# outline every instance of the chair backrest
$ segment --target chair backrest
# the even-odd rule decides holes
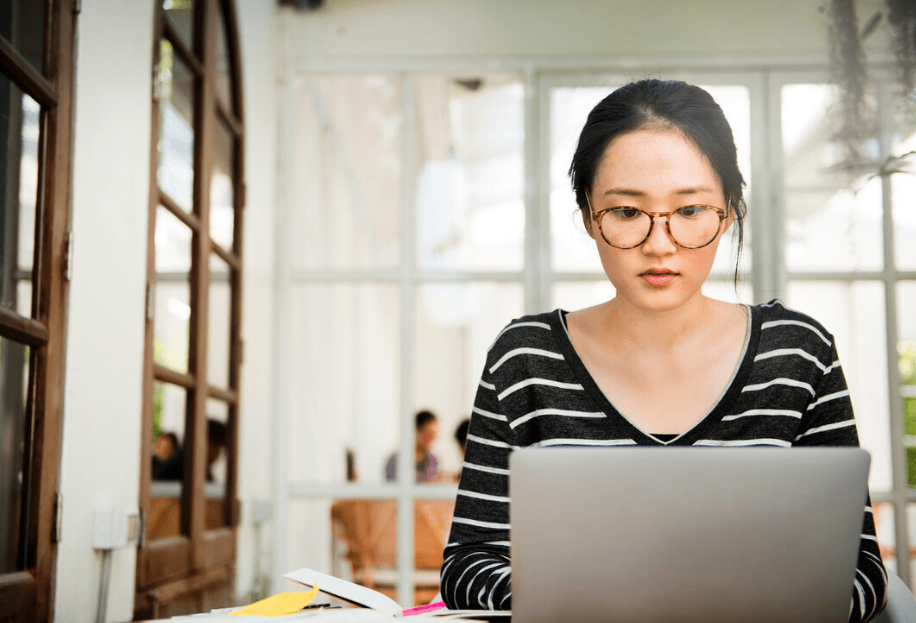
[[[397,506],[395,500],[341,500],[331,506],[332,525],[337,535],[344,540],[348,547],[347,557],[353,567],[354,573],[359,571],[370,573],[374,567],[395,567],[397,560],[396,536],[397,530]],[[443,551],[447,537],[454,508],[454,500],[419,500],[415,502],[414,524],[415,546],[415,568],[420,569],[439,569],[443,561]]]
[[[397,560],[396,541],[396,527],[397,511],[396,502],[392,500],[343,500],[332,505],[331,510],[332,525],[339,525],[338,533],[344,540],[347,545],[347,557],[353,566],[355,571],[366,567],[385,566],[394,566]]]
[[[415,548],[415,568],[420,569],[439,569],[443,562],[443,551],[447,540],[455,505],[454,500],[420,500],[415,502],[414,526]]]

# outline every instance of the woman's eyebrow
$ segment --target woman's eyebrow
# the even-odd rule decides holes
[[[639,190],[635,189],[623,188],[611,188],[603,193],[604,196],[615,195],[633,196],[638,197],[644,196],[648,194],[644,191]]]
[[[610,188],[602,194],[605,196],[616,195],[638,197],[643,197],[649,194],[647,191],[631,188],[622,187],[618,188]],[[700,185],[682,188],[673,192],[677,195],[692,195],[704,193],[712,193],[716,190],[707,186]]]
[[[689,187],[677,190],[675,194],[682,195],[688,195],[706,193],[710,193],[715,192],[715,189],[707,186],[697,186],[695,187]]]

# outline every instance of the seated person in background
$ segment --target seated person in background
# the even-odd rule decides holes
[[[415,449],[416,483],[439,482],[442,478],[438,471],[438,462],[436,458],[430,451],[430,447],[438,436],[439,426],[437,418],[431,411],[423,410],[416,414],[415,423]],[[387,462],[385,472],[387,481],[392,482],[396,480],[398,454],[394,453]]]
[[[746,209],[733,134],[721,108],[704,89],[680,81],[642,80],[616,90],[593,108],[581,132],[569,172],[583,223],[615,292],[614,298],[578,311],[557,310],[512,321],[490,347],[471,416],[469,441],[441,576],[441,594],[450,609],[512,609],[509,458],[513,448],[556,445],[605,446],[610,453],[628,445],[655,446],[662,461],[665,447],[714,446],[859,446],[856,422],[833,336],[817,321],[776,301],[755,305],[735,304],[706,297],[702,290],[725,232],[734,226],[738,251]],[[878,547],[870,502],[865,502],[856,577],[850,579],[850,623],[872,620],[884,607],[888,580]],[[615,590],[596,577],[593,590]]]
[[[216,462],[219,458],[223,450],[227,445],[227,426],[222,422],[213,418],[209,418],[207,422],[207,463],[206,482],[215,482],[213,467]]]
[[[461,454],[462,461],[466,450],[467,438],[470,420],[469,418],[464,418],[459,424],[454,433],[454,437],[459,446]]]
[[[459,424],[454,433],[454,437],[459,447],[460,453],[460,462],[458,472],[454,476],[456,483],[460,477],[461,471],[461,464],[463,464],[466,447],[470,419],[465,417]]]
[[[347,448],[345,452],[346,476],[347,482],[354,482],[358,481],[358,474],[356,468],[356,464],[355,453],[352,448]]]
[[[171,432],[162,432],[155,441],[155,447],[152,459],[152,480],[181,480],[183,475],[182,449],[176,434]]]

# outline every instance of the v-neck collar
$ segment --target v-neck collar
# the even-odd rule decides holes
[[[760,310],[747,305],[748,325],[740,362],[721,396],[711,410],[689,429],[668,442],[664,442],[638,427],[622,414],[617,409],[598,385],[581,359],[570,338],[565,319],[567,311],[559,308],[549,315],[549,322],[556,345],[574,374],[592,400],[608,416],[600,421],[607,427],[608,431],[616,436],[620,434],[621,429],[640,445],[690,445],[704,437],[706,432],[719,424],[739,395],[753,364],[753,355],[757,350],[760,337],[761,319]]]

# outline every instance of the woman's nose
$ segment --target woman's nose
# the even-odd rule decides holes
[[[677,250],[677,245],[671,237],[668,231],[666,218],[663,214],[662,216],[653,216],[653,224],[649,236],[645,242],[641,247],[644,253],[655,255],[665,255],[673,253]]]

